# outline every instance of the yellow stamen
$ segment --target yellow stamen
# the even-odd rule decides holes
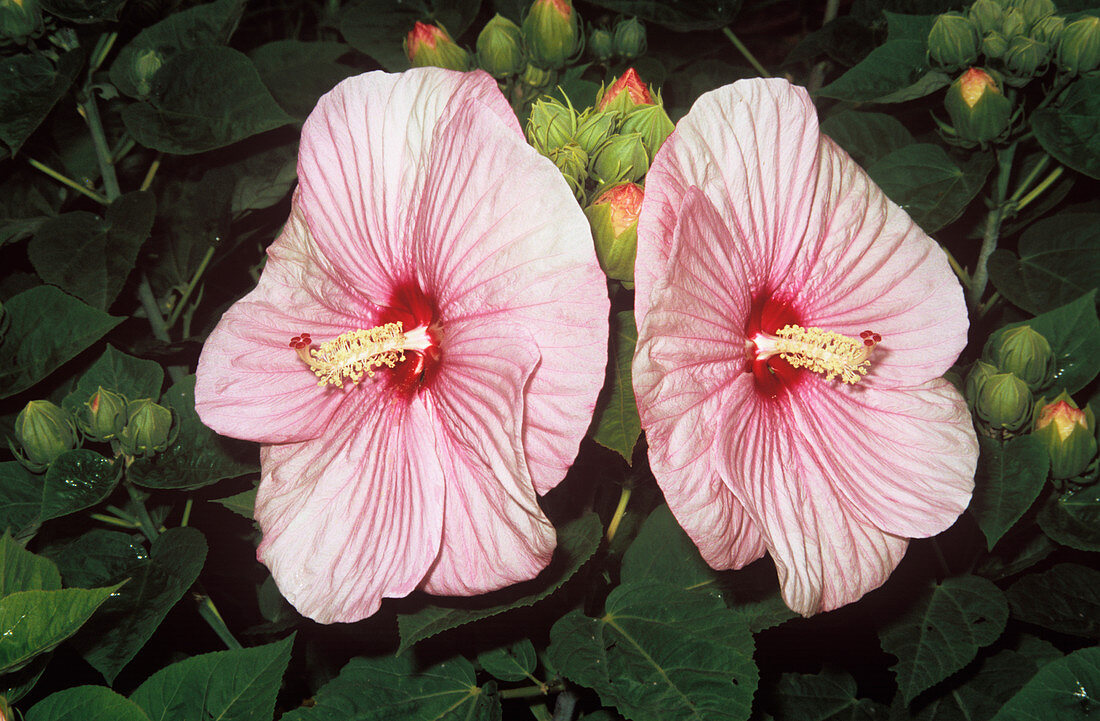
[[[777,354],[795,368],[804,368],[824,375],[827,381],[838,377],[844,382],[853,384],[859,382],[870,365],[869,357],[878,343],[878,336],[865,331],[863,338],[853,338],[834,332],[815,327],[806,328],[796,325],[787,325],[777,331],[776,336],[760,334],[752,340],[756,346],[758,358],[766,358]]]
[[[399,362],[405,360],[405,350],[423,349],[431,343],[423,329],[417,329],[407,334],[403,332],[402,322],[393,322],[366,330],[360,329],[346,332],[314,349],[296,348],[298,354],[319,379],[318,386],[332,385],[342,389],[345,378],[356,386],[364,376],[374,377],[374,368],[385,366],[392,368]]]

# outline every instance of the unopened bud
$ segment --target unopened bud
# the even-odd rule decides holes
[[[589,158],[587,153],[577,144],[571,142],[549,151],[546,155],[560,170],[578,199],[583,198],[584,184],[588,177],[587,169]]]
[[[1042,20],[1055,14],[1057,10],[1052,0],[1010,0],[1010,5],[1019,12],[1023,19],[1026,26],[1030,27]]]
[[[589,108],[578,119],[578,125],[575,135],[575,141],[591,156],[615,133],[618,117],[616,113],[599,111],[594,108]]]
[[[987,343],[984,355],[1001,371],[1013,373],[1023,380],[1033,392],[1046,385],[1052,376],[1054,363],[1054,354],[1050,345],[1045,337],[1027,325],[1023,325],[1001,330],[992,335]]]
[[[613,37],[610,31],[600,28],[594,28],[589,35],[588,48],[591,55],[599,62],[606,62],[612,58],[615,54]]]
[[[980,43],[979,36],[972,23],[960,13],[946,13],[937,17],[928,36],[928,52],[932,61],[949,69],[954,69],[971,65],[977,60]]]
[[[1039,439],[1046,448],[1051,460],[1051,477],[1058,479],[1070,479],[1082,474],[1097,456],[1096,422],[1094,413],[1089,406],[1079,409],[1072,399],[1064,392],[1049,404],[1045,399],[1040,400],[1033,435]]]
[[[120,394],[99,387],[95,393],[79,408],[77,415],[77,424],[86,437],[95,441],[105,441],[115,438],[120,434],[128,419],[127,400]]]
[[[166,449],[171,439],[173,418],[170,410],[155,403],[150,399],[140,399],[129,403],[127,408],[128,416],[127,422],[119,438],[120,448],[125,455],[148,457]]]
[[[0,0],[0,38],[21,41],[39,31],[42,27],[42,17],[38,0]]]
[[[522,77],[522,82],[528,86],[536,89],[545,87],[550,84],[555,75],[554,71],[540,68],[528,63],[524,70]]]
[[[1015,432],[1022,428],[1031,418],[1033,398],[1025,382],[1011,373],[999,373],[988,377],[979,386],[975,406],[975,412],[994,429]]]
[[[149,49],[138,53],[133,58],[133,75],[134,85],[140,97],[145,97],[150,94],[153,79],[163,64],[162,56],[155,50]]]
[[[644,145],[650,158],[654,157],[665,140],[674,129],[674,125],[661,105],[655,104],[640,107],[631,112],[624,121],[620,131],[625,134],[636,132],[641,134]]]
[[[1002,16],[1001,30],[1001,34],[1010,42],[1014,37],[1025,34],[1029,24],[1019,9],[1010,6]]]
[[[464,71],[469,70],[470,60],[468,51],[457,45],[442,26],[423,23],[418,21],[405,38],[404,49],[407,56],[414,67],[434,66],[453,70]]]
[[[1060,67],[1071,74],[1078,74],[1092,71],[1100,67],[1100,18],[1093,16],[1086,16],[1067,24],[1060,37],[1057,55],[1057,62]]]
[[[1008,45],[1008,41],[1003,34],[997,31],[993,31],[985,35],[982,42],[981,51],[987,58],[996,59],[1001,58],[1007,49]]]
[[[967,17],[979,35],[983,37],[989,33],[995,31],[999,32],[1002,24],[1004,10],[999,0],[976,0],[967,11]]]
[[[976,405],[981,386],[985,380],[999,372],[997,368],[991,364],[981,360],[977,360],[971,367],[966,379],[965,386],[965,396],[972,407]]]
[[[69,412],[46,400],[36,400],[29,402],[17,416],[14,431],[16,440],[23,449],[24,457],[20,459],[31,470],[42,470],[63,453],[77,447],[79,439],[74,419]]]
[[[580,49],[582,38],[579,31],[578,16],[570,0],[534,0],[523,21],[522,31],[532,63],[542,68],[555,69],[563,67],[568,59],[575,55]]]
[[[964,140],[982,143],[998,138],[1007,128],[1011,120],[1012,112],[1011,102],[1005,97],[996,81],[990,74],[979,68],[970,68],[952,84],[945,97],[945,105],[957,133]]]
[[[518,25],[498,13],[485,25],[477,39],[476,47],[479,66],[495,77],[502,78],[520,73],[526,66],[522,33]]]
[[[598,151],[593,161],[592,176],[600,185],[608,185],[624,182],[635,182],[647,172],[649,165],[649,157],[645,148],[644,141],[640,133],[619,134],[605,143]]]
[[[584,211],[591,225],[598,259],[601,267],[610,278],[632,283],[637,244],[637,223],[643,197],[643,188],[633,183],[626,183],[612,187],[605,191]]]
[[[606,89],[602,88],[597,95],[597,108],[602,111],[612,111],[624,116],[639,106],[653,103],[652,95],[637,73],[633,68],[629,68]]]
[[[615,27],[613,40],[615,53],[623,58],[632,59],[644,53],[646,49],[647,41],[645,26],[636,18],[631,18],[619,22]]]
[[[1039,42],[1044,43],[1053,48],[1058,46],[1063,31],[1065,26],[1065,18],[1058,16],[1050,16],[1041,20],[1033,26],[1030,33],[1030,37]]]
[[[1002,57],[1006,73],[1011,78],[1026,80],[1037,74],[1045,66],[1050,55],[1050,46],[1026,36],[1016,36],[1010,40],[1007,48]]]
[[[577,115],[573,108],[555,99],[544,96],[533,104],[526,128],[526,134],[529,142],[544,155],[573,141],[577,128]]]

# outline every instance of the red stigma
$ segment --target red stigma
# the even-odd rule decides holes
[[[294,336],[289,343],[289,347],[296,350],[301,348],[305,348],[311,345],[312,341],[309,333],[303,333],[300,335]]]

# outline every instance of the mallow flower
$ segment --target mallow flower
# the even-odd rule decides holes
[[[820,134],[813,105],[805,91],[780,80],[748,80],[703,95],[680,122],[649,170],[639,223],[635,282],[639,338],[633,365],[633,381],[654,474],[675,516],[714,569],[736,569],[770,552],[786,603],[804,616],[845,605],[882,584],[901,559],[910,538],[931,536],[950,526],[969,503],[978,450],[963,397],[941,377],[965,345],[968,322],[962,292],[942,250],[887,198],[841,148]]]
[[[516,118],[490,75],[424,68],[394,75],[377,72],[347,79],[321,99],[303,127],[298,164],[299,181],[289,220],[272,246],[258,286],[226,312],[205,344],[197,370],[196,405],[202,421],[221,434],[260,442],[262,474],[254,512],[264,535],[257,552],[285,596],[301,613],[320,622],[355,621],[375,613],[383,597],[401,597],[418,588],[437,595],[473,595],[533,577],[548,563],[556,535],[536,499],[561,481],[588,426],[605,370],[608,298],[586,220],[557,169],[526,144]]]

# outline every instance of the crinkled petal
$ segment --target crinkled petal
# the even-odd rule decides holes
[[[264,534],[256,556],[269,568],[282,594],[301,614],[323,623],[356,621],[375,613],[383,597],[403,597],[419,585],[440,550],[446,472],[434,444],[436,421],[422,402],[392,403],[393,397],[366,381],[352,392],[360,394],[357,404],[345,404],[326,435],[303,443],[263,446],[261,457],[263,472],[254,514]]]
[[[416,268],[421,285],[437,298],[444,327],[460,322],[509,323],[524,327],[536,340],[542,358],[527,387],[523,439],[535,487],[543,494],[563,478],[589,425],[605,372],[609,306],[605,279],[596,261],[589,224],[557,168],[519,137],[515,137],[481,101],[470,101],[438,127],[425,168],[424,191],[411,233],[416,240]],[[486,149],[486,138],[493,138],[492,146]]]
[[[290,338],[306,331],[320,342],[368,322],[361,314],[371,312],[368,304],[336,280],[330,269],[319,255],[296,205],[281,235],[268,250],[268,261],[257,287],[227,311],[205,343],[198,364],[196,386],[196,409],[204,423],[223,435],[267,443],[295,442],[317,437],[329,426],[330,419],[347,397],[344,393],[327,392],[317,386],[317,378],[288,345]]]
[[[439,555],[424,581],[424,591],[446,595],[474,595],[534,577],[550,561],[556,540],[554,529],[540,509],[521,443],[524,389],[539,360],[537,344],[522,327],[486,319],[449,324],[446,342],[446,363],[431,391],[431,403],[437,422],[435,439],[447,475],[443,532]]]

